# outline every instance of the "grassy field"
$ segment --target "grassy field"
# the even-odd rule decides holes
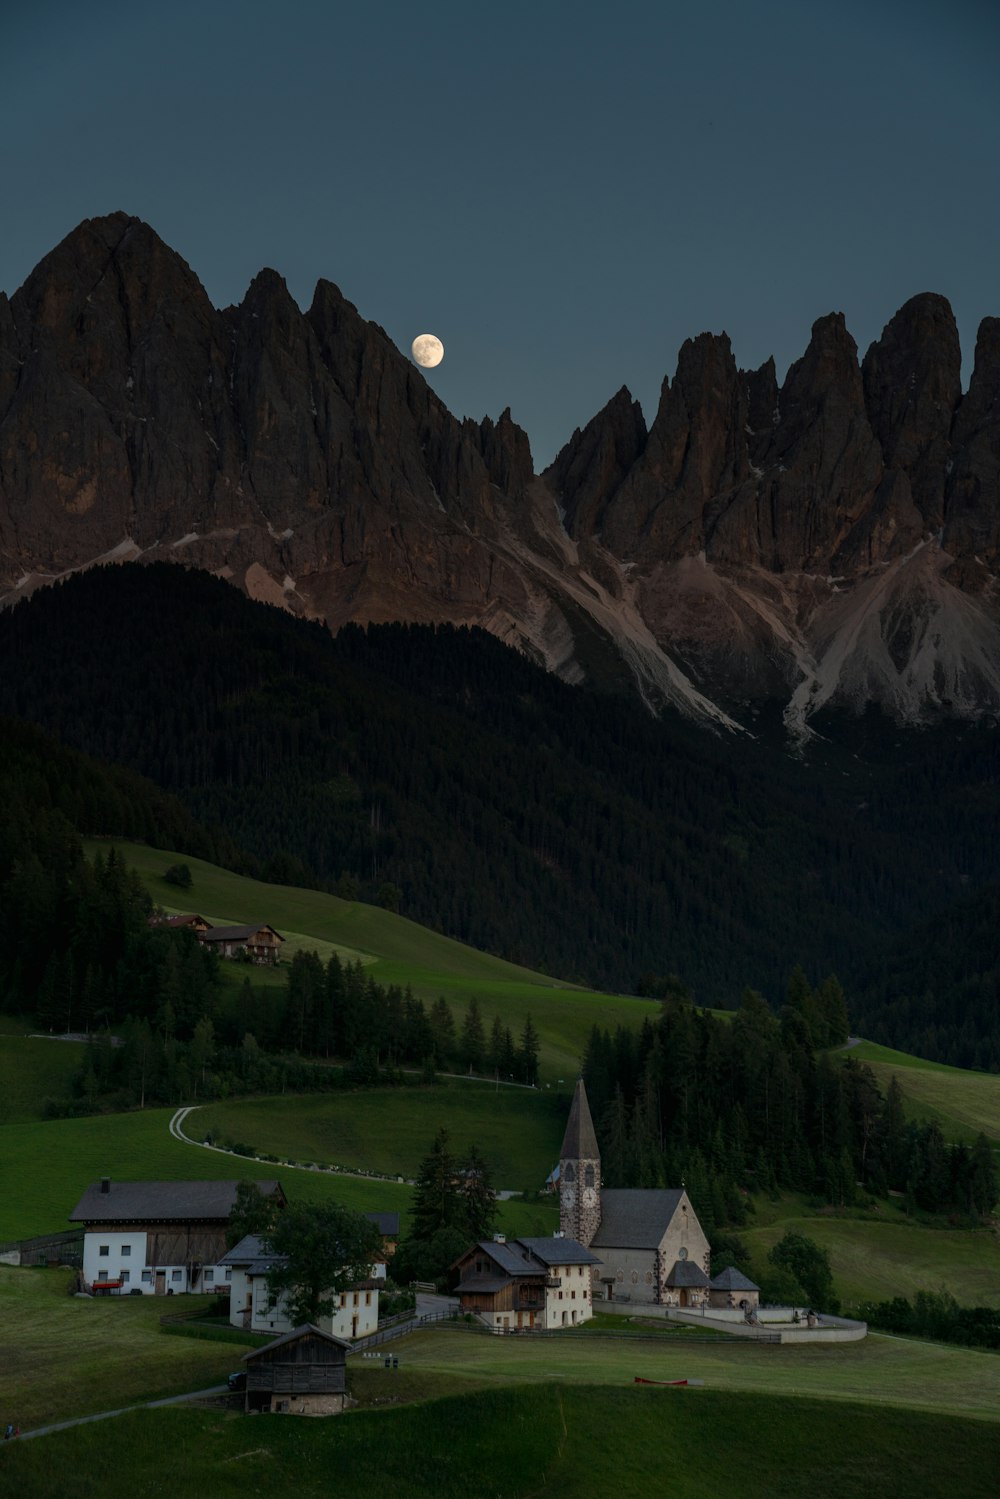
[[[0,1125],[42,1119],[45,1098],[62,1099],[70,1092],[70,1079],[80,1066],[82,1052],[79,1043],[28,1037],[22,1025],[17,1030],[9,1023],[0,1033]]]
[[[702,1390],[590,1387],[559,1384],[538,1388],[485,1390],[380,1413],[357,1411],[332,1421],[264,1420],[177,1410],[142,1412],[117,1420],[113,1441],[102,1426],[88,1426],[33,1442],[12,1444],[0,1457],[12,1490],[39,1499],[63,1499],[71,1472],[75,1499],[122,1499],[168,1493],[175,1499],[245,1499],[246,1494],[288,1492],[312,1499],[335,1492],[347,1499],[383,1492],[418,1499],[593,1499],[661,1496],[665,1499],[763,1499],[814,1494],[819,1485],[827,1499],[909,1499],[917,1493],[924,1499],[976,1499],[994,1494],[999,1429],[989,1423],[860,1406],[839,1408],[808,1400]]]
[[[993,1140],[1000,1141],[1000,1075],[968,1071],[932,1062],[865,1041],[845,1054],[869,1065],[885,1093],[894,1074],[904,1094],[904,1106],[908,1117],[938,1121],[947,1139],[970,1142],[981,1132]]]
[[[47,1422],[218,1384],[238,1364],[245,1347],[163,1335],[159,1320],[166,1310],[179,1312],[200,1302],[198,1297],[174,1297],[167,1308],[161,1298],[133,1297],[104,1300],[76,1299],[69,1294],[74,1276],[66,1270],[20,1270],[0,1266],[0,1316],[2,1320],[4,1353],[0,1363],[0,1417],[18,1421],[24,1430]]]
[[[739,1232],[753,1254],[756,1273],[763,1273],[769,1248],[788,1230],[804,1234],[828,1251],[837,1294],[846,1305],[869,1299],[881,1300],[900,1295],[910,1297],[919,1289],[935,1291],[947,1286],[962,1304],[1000,1306],[1000,1238],[989,1227],[976,1230],[931,1227],[908,1220],[900,1208],[883,1202],[875,1211],[854,1218],[807,1211],[798,1199],[785,1200],[770,1211],[761,1203],[756,1226]]]
[[[499,1339],[441,1330],[417,1333],[397,1344],[401,1366],[413,1372],[449,1373],[464,1379],[512,1383],[546,1382],[627,1384],[637,1376],[657,1380],[702,1379],[708,1388],[842,1400],[858,1400],[1000,1421],[1000,1355],[873,1334],[858,1344],[787,1347],[713,1343],[704,1338],[676,1345],[665,1339],[603,1339],[591,1337],[533,1339]]]
[[[581,989],[476,950],[387,911],[318,892],[256,882],[199,860],[131,843],[115,843],[127,862],[138,871],[156,902],[171,911],[197,911],[213,922],[232,924],[258,920],[270,923],[289,939],[283,954],[310,947],[326,954],[335,948],[349,959],[359,958],[380,983],[410,985],[418,996],[431,1001],[442,993],[453,1005],[459,1021],[472,997],[477,997],[488,1031],[495,1013],[518,1035],[530,1012],[541,1040],[541,1065],[544,1080],[575,1077],[591,1026],[638,1025],[655,1010],[648,1001],[626,996],[612,996]],[[193,886],[178,906],[179,891],[162,879],[166,869],[183,858],[193,873]],[[255,970],[253,982],[285,982],[280,971]],[[107,842],[88,842],[88,852],[107,851]],[[235,965],[229,971],[241,982],[246,972]]]
[[[497,1187],[520,1191],[539,1189],[558,1158],[569,1106],[569,1095],[451,1080],[427,1088],[373,1089],[358,1093],[236,1101],[207,1105],[188,1117],[185,1131],[202,1137],[209,1129],[218,1141],[247,1141],[271,1153],[302,1161],[315,1161],[414,1177],[440,1125],[448,1128],[456,1154],[475,1142],[489,1161]]]
[[[66,1220],[88,1184],[107,1174],[122,1180],[255,1179],[279,1177],[290,1200],[336,1200],[357,1211],[396,1210],[408,1214],[412,1189],[398,1183],[283,1167],[203,1149],[177,1141],[167,1131],[172,1109],[158,1109],[137,1113],[5,1126],[0,1134],[0,1242],[70,1227]],[[508,1234],[549,1233],[555,1225],[555,1208],[548,1204],[529,1204],[513,1201],[500,1204],[500,1225]]]

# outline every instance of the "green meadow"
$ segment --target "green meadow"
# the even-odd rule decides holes
[[[896,1075],[904,1096],[904,1107],[908,1117],[937,1120],[947,1138],[957,1141],[971,1141],[981,1132],[991,1139],[1000,1141],[1000,1075],[969,1071],[932,1062],[865,1041],[845,1054],[869,1065],[884,1093]]]
[[[26,1027],[3,1016],[4,1023],[0,1031],[0,1125],[41,1119],[45,1098],[62,1099],[69,1094],[71,1077],[79,1069],[81,1052],[78,1044],[47,1038],[34,1038],[26,1034]]]
[[[832,1406],[814,1400],[719,1392],[564,1384],[560,1381],[539,1387],[482,1390],[382,1412],[356,1411],[331,1421],[250,1419],[204,1411],[159,1410],[134,1413],[115,1422],[114,1438],[99,1424],[12,1446],[0,1455],[13,1492],[62,1499],[70,1471],[76,1499],[132,1499],[136,1495],[170,1493],[174,1499],[245,1499],[246,1494],[289,1492],[311,1499],[335,1493],[350,1499],[382,1492],[423,1499],[605,1499],[609,1492],[627,1499],[718,1499],[813,1495],[819,1486],[827,1499],[895,1499],[993,1496],[1000,1434],[992,1423],[864,1405]]]
[[[358,902],[347,902],[320,892],[257,882],[197,859],[118,840],[114,845],[143,879],[154,900],[169,912],[196,911],[217,925],[267,921],[288,939],[282,954],[314,948],[323,956],[336,949],[347,960],[359,959],[380,983],[410,985],[425,1002],[444,994],[460,1021],[471,998],[476,997],[488,1028],[497,1013],[517,1036],[529,1013],[540,1036],[543,1080],[574,1079],[592,1026],[638,1025],[656,1010],[649,1001],[581,989],[476,950],[388,911]],[[191,870],[194,883],[179,906],[180,892],[162,878],[167,868],[183,860]],[[275,971],[253,970],[253,982],[284,983],[281,967]],[[223,965],[228,978],[241,983],[247,971],[236,965]],[[107,852],[108,842],[93,840],[87,844],[88,853]]]
[[[184,1130],[201,1139],[208,1130],[218,1142],[244,1141],[286,1158],[335,1164],[413,1178],[439,1127],[448,1128],[453,1150],[459,1154],[475,1143],[489,1162],[497,1188],[520,1191],[539,1190],[558,1159],[569,1103],[569,1094],[450,1079],[427,1088],[381,1088],[292,1099],[276,1097],[209,1104],[188,1116]]]
[[[70,1227],[67,1219],[88,1184],[107,1174],[122,1180],[253,1179],[279,1178],[290,1200],[335,1200],[357,1211],[399,1211],[405,1218],[410,1206],[411,1188],[395,1182],[271,1164],[206,1149],[176,1140],[167,1131],[172,1109],[155,1109],[142,1112],[4,1126],[0,1138],[0,1242]],[[514,1201],[499,1204],[500,1227],[510,1234],[549,1233],[555,1225],[555,1208],[549,1204]]]
[[[854,1214],[810,1210],[801,1198],[784,1198],[774,1205],[758,1199],[758,1211],[750,1226],[738,1232],[752,1252],[756,1274],[764,1273],[768,1251],[787,1230],[804,1234],[828,1252],[837,1293],[845,1305],[900,1296],[911,1297],[919,1290],[937,1291],[945,1286],[964,1305],[1000,1306],[1000,1239],[992,1228],[964,1229],[933,1226],[908,1218],[897,1204],[880,1202],[875,1209]]]

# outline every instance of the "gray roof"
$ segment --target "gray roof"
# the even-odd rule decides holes
[[[397,1238],[399,1234],[399,1212],[368,1212],[363,1215],[376,1225],[383,1238]]]
[[[671,1288],[694,1287],[707,1287],[709,1283],[708,1277],[702,1268],[690,1260],[677,1260],[667,1278],[666,1285]]]
[[[721,1272],[710,1281],[710,1288],[714,1290],[735,1291],[759,1291],[760,1288],[741,1272],[731,1265]]]
[[[313,1335],[348,1351],[354,1346],[350,1343],[311,1324],[305,1324],[275,1339],[263,1347],[252,1350],[241,1356],[243,1361],[250,1361],[272,1352],[283,1345],[296,1341],[307,1335]]]
[[[684,1194],[682,1189],[604,1189],[601,1194],[601,1223],[592,1241],[592,1247],[655,1248],[659,1246]]]
[[[583,1077],[577,1080],[560,1154],[561,1159],[585,1160],[599,1160],[600,1154],[586,1093]]]
[[[251,1274],[264,1274],[273,1264],[283,1261],[287,1257],[266,1254],[263,1247],[263,1241],[261,1236],[251,1234],[246,1236],[216,1262],[220,1265],[226,1265],[244,1269]]]
[[[107,1191],[102,1191],[101,1183],[91,1183],[69,1217],[71,1221],[93,1222],[140,1221],[160,1222],[173,1221],[228,1221],[236,1199],[238,1182],[234,1180],[206,1181],[145,1181],[117,1182],[112,1180]],[[265,1180],[255,1183],[264,1195],[270,1195],[281,1189],[277,1180]]]
[[[266,922],[257,924],[215,927],[202,934],[202,941],[207,942],[245,940],[265,929],[270,929],[281,942],[285,938]]]
[[[547,1237],[534,1237],[520,1238],[516,1242],[527,1247],[533,1256],[547,1266],[555,1264],[596,1264],[600,1262],[596,1256],[574,1239],[552,1235]]]

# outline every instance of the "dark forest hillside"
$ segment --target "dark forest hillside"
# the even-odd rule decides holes
[[[678,972],[704,1003],[729,1004],[747,983],[777,998],[796,962],[816,978],[836,970],[855,999],[884,971],[890,942],[994,876],[999,781],[995,731],[972,727],[902,736],[875,716],[849,724],[843,745],[827,741],[808,761],[797,761],[766,740],[710,736],[675,717],[654,720],[633,702],[567,686],[481,632],[429,627],[346,628],[339,635],[249,600],[207,574],[160,566],[112,568],[78,575],[0,617],[0,657],[7,712],[35,720],[91,755],[123,763],[180,796],[198,822],[219,826],[275,880],[320,884],[392,903],[417,920],[507,957],[610,988],[633,989],[644,975]],[[912,1041],[907,1014],[899,1010],[898,1046]],[[969,1017],[953,1015],[945,1027],[956,1034]]]

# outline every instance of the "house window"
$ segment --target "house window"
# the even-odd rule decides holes
[[[123,1244],[121,1247],[120,1252],[123,1257],[129,1257],[131,1254],[131,1244]]]
[[[183,1272],[179,1269],[174,1269],[171,1273],[171,1280],[174,1282],[180,1282],[183,1278]]]
[[[232,1269],[226,1269],[225,1274],[225,1281],[230,1282],[232,1278]]]
[[[110,1248],[109,1245],[101,1245],[99,1248],[99,1256],[104,1257],[109,1257]]]
[[[213,1281],[214,1283],[214,1269],[207,1269],[204,1274],[204,1278],[206,1282]]]
[[[370,1307],[371,1303],[371,1291],[365,1293],[365,1303],[366,1307]]]
[[[98,1281],[108,1281],[108,1270],[101,1270],[98,1274]]]
[[[141,1278],[143,1283],[152,1283],[152,1270],[143,1270],[141,1273]]]
[[[119,1273],[119,1278],[123,1284],[130,1282],[130,1271],[127,1269],[122,1269]]]
[[[347,1293],[341,1293],[340,1300],[340,1304],[341,1308],[346,1308],[347,1304]]]

